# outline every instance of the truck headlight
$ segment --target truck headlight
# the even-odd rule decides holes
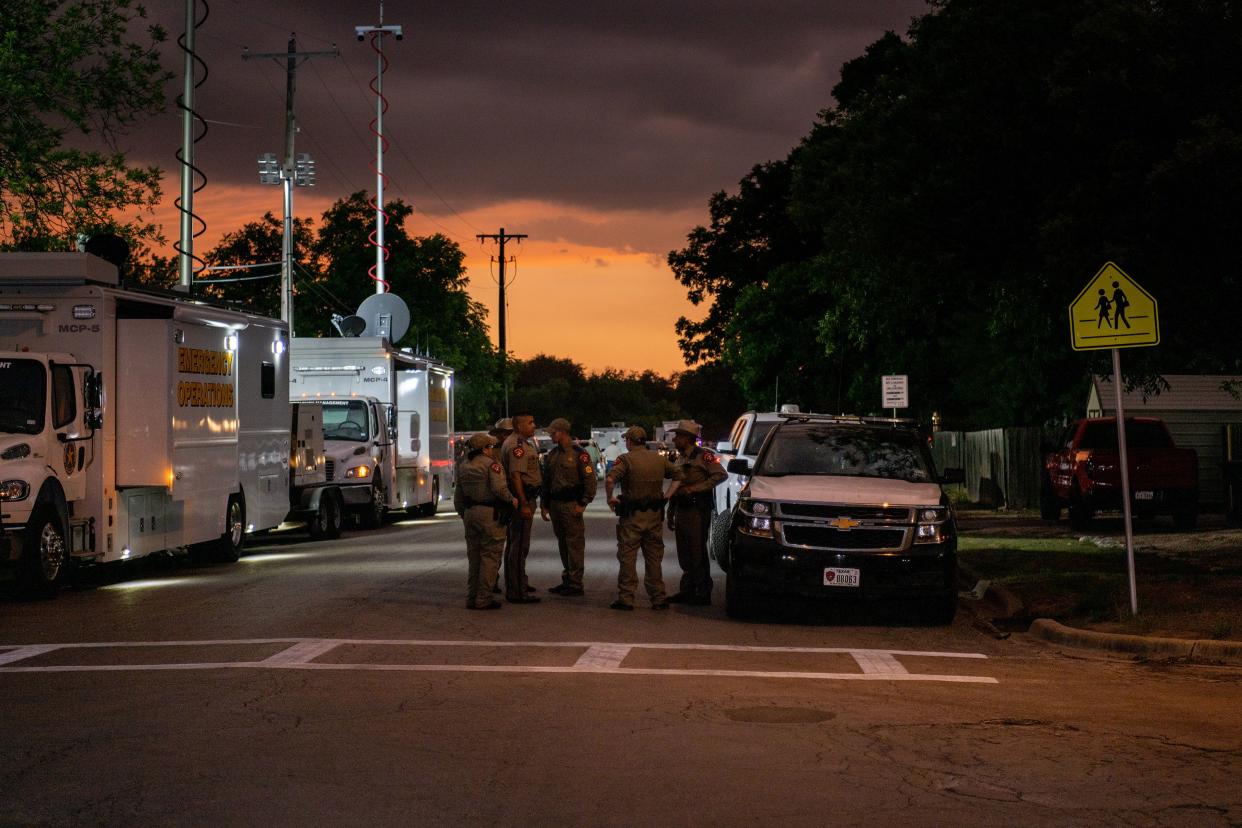
[[[21,443],[16,445],[11,446],[0,453],[0,460],[11,460],[20,459],[29,456],[31,452],[29,444]]]
[[[943,506],[922,508],[917,511],[918,522],[915,528],[914,544],[931,544],[943,542],[951,533],[950,528],[947,522],[949,515],[948,509]]]
[[[738,504],[742,514],[742,518],[739,528],[742,533],[758,537],[773,537],[771,511],[771,505],[764,501],[745,499]]]
[[[369,466],[363,465],[347,469],[345,477],[351,479],[364,479],[370,477],[370,470]]]
[[[28,483],[22,480],[6,480],[0,483],[0,501],[11,502],[24,500],[28,497],[30,489]]]

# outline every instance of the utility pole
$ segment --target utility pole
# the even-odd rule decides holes
[[[311,57],[327,56],[338,57],[340,52],[334,47],[329,51],[297,52],[295,36],[291,34],[286,53],[250,53],[247,49],[242,52],[243,61],[254,58],[272,58],[284,63],[287,72],[284,155],[277,179],[265,164],[265,158],[260,158],[260,180],[264,183],[275,183],[278,179],[283,186],[283,227],[282,250],[281,318],[288,323],[292,338],[294,325],[293,284],[293,190],[295,183],[301,186],[313,184],[313,163],[308,156],[297,157],[294,150],[297,128],[294,107],[297,66]]]
[[[505,247],[506,241],[515,239],[519,241],[528,237],[528,234],[507,234],[502,226],[497,234],[476,234],[480,242],[489,240],[499,242],[499,300],[498,323],[499,348],[501,355],[502,380],[504,391],[504,416],[509,416],[509,406],[507,376],[506,315],[506,304]]]

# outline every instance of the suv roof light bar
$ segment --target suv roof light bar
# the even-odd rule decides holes
[[[863,425],[868,424],[917,427],[917,421],[910,418],[899,418],[868,416],[823,414],[804,412],[797,413],[789,412],[781,412],[779,415],[782,420],[789,421],[807,422],[811,421],[846,424]]]

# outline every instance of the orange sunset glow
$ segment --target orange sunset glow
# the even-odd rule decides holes
[[[573,359],[592,372],[611,368],[638,372],[652,370],[665,376],[685,369],[673,325],[680,315],[697,319],[702,310],[691,305],[666,263],[664,254],[682,243],[690,227],[707,219],[691,210],[669,213],[633,211],[596,212],[531,201],[497,204],[461,217],[492,234],[503,225],[508,233],[529,232],[530,238],[506,245],[506,257],[518,260],[507,265],[507,347],[520,360],[542,353]],[[199,254],[215,246],[223,236],[267,213],[281,214],[281,191],[277,186],[208,186],[195,197],[195,208],[208,222],[207,232],[194,242]],[[498,338],[496,243],[481,243],[466,234],[470,228],[452,217],[431,220],[417,211],[408,221],[408,230],[417,236],[449,231],[465,253],[471,296],[487,308],[493,343]],[[324,188],[299,188],[295,193],[294,214],[317,218],[337,199]],[[171,244],[178,230],[178,215],[169,198],[155,215]],[[609,236],[643,242],[652,253],[608,244]],[[459,232],[447,226],[450,221],[462,227]],[[171,245],[162,254],[172,255]]]

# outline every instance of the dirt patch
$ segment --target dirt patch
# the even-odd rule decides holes
[[[1065,522],[1049,523],[1028,512],[959,511],[963,562],[981,576],[1002,584],[1022,598],[1027,617],[1049,617],[1071,626],[1109,632],[1207,639],[1242,640],[1242,528],[1228,527],[1220,516],[1204,516],[1198,531],[1177,533],[1166,519],[1138,522],[1135,527],[1136,573],[1139,615],[1131,616],[1123,520],[1119,516],[1098,518],[1088,532],[1073,532]]]

